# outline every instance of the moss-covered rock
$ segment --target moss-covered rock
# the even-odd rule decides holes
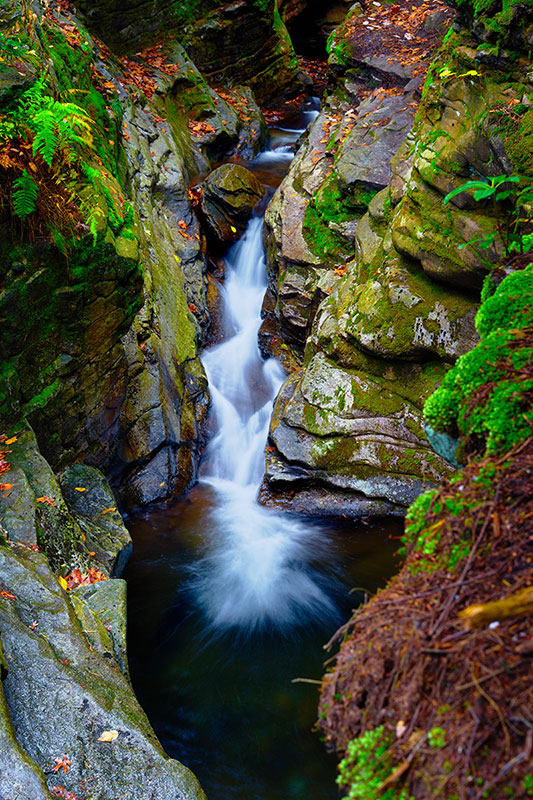
[[[234,241],[243,233],[247,223],[255,207],[264,194],[264,188],[254,174],[241,165],[235,164],[224,164],[211,172],[202,185],[201,209],[208,227],[213,237],[221,243]]]
[[[341,369],[318,353],[305,369],[289,378],[278,399],[271,426],[270,437],[276,447],[276,453],[267,456],[267,481],[278,484],[297,481],[301,484],[319,483],[360,493],[367,497],[406,507],[420,491],[425,482],[436,482],[450,471],[449,465],[433,453],[423,433],[421,410],[396,392],[393,384],[359,372]]]

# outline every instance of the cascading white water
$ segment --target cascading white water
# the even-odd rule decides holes
[[[208,466],[204,471],[204,478],[214,485],[231,484],[257,490],[264,471],[263,452],[274,399],[284,378],[282,367],[273,359],[262,361],[257,342],[258,329],[261,323],[260,311],[266,287],[266,276],[262,242],[262,218],[254,217],[242,239],[231,250],[226,261],[226,281],[220,288],[225,342],[204,352],[202,359],[209,383],[213,410],[218,431],[208,447]]]
[[[193,586],[213,628],[219,631],[232,627],[251,630],[266,625],[281,627],[301,622],[309,615],[321,618],[335,613],[335,606],[320,587],[321,577],[310,565],[328,543],[314,534],[313,527],[285,514],[265,509],[257,503],[256,496],[264,471],[264,451],[274,399],[284,378],[282,367],[273,359],[262,360],[257,343],[261,307],[266,285],[266,273],[262,241],[262,218],[254,217],[240,241],[231,248],[226,260],[226,281],[220,288],[225,341],[203,352],[202,360],[208,378],[217,433],[209,443],[201,480],[216,489],[219,501],[213,511],[212,538]]]

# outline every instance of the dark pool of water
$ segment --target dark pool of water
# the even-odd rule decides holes
[[[337,797],[335,759],[328,755],[313,728],[317,713],[318,685],[292,681],[296,678],[321,679],[324,661],[331,656],[322,647],[363,598],[363,590],[374,592],[397,567],[394,556],[402,526],[396,519],[368,523],[309,520],[310,540],[315,542],[304,567],[328,598],[335,611],[308,617],[303,612],[294,625],[262,627],[246,633],[237,629],[219,631],[210,626],[195,589],[206,553],[213,508],[218,503],[215,490],[200,484],[184,500],[161,506],[129,520],[135,551],[125,573],[128,583],[129,656],[134,689],[166,751],[190,767],[197,775],[210,800],[333,800]]]

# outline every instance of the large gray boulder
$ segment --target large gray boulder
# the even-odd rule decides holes
[[[46,788],[61,787],[79,797],[87,789],[92,800],[105,800],[120,796],[133,800],[206,800],[194,775],[180,763],[166,756],[111,650],[91,645],[67,596],[52,573],[44,555],[19,547],[0,546],[0,570],[3,594],[0,598],[0,635],[4,651],[4,681],[5,707],[0,696],[0,714],[3,719],[0,754],[0,791],[2,798],[50,798]],[[99,740],[104,731],[115,731],[118,735],[111,743]],[[67,769],[53,770],[61,758]]]

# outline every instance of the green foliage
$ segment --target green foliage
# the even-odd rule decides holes
[[[406,517],[404,542],[408,542],[416,540],[426,526],[426,516],[437,493],[436,488],[423,493],[412,503],[407,512]]]
[[[435,727],[428,731],[427,736],[428,742],[430,746],[436,748],[440,749],[446,746],[446,732],[443,728],[439,727]]]
[[[436,430],[443,430],[455,434],[457,430],[465,436],[477,436],[485,445],[487,454],[503,453],[530,435],[533,422],[533,411],[527,400],[527,393],[533,389],[533,381],[517,380],[509,375],[509,363],[517,370],[530,363],[533,353],[532,349],[527,347],[511,352],[509,344],[514,338],[512,333],[496,329],[474,349],[460,358],[456,364],[446,375],[441,386],[426,402],[424,409],[424,418]],[[490,390],[483,404],[471,403],[471,396],[486,384],[490,384]]]
[[[385,733],[384,726],[380,726],[347,743],[346,757],[339,762],[337,784],[348,789],[346,797],[350,800],[410,800],[406,790],[392,787],[382,791],[381,786],[386,779],[392,774],[395,766],[389,754],[392,737]]]
[[[462,244],[459,249],[475,244],[478,248],[488,250],[499,238],[508,257],[513,252],[528,253],[533,247],[533,237],[532,233],[533,219],[533,185],[531,179],[513,175],[500,175],[484,180],[473,180],[465,183],[448,193],[444,199],[444,204],[461,194],[472,191],[474,200],[478,202],[490,201],[496,218],[502,220],[495,231],[487,235]]]
[[[528,796],[533,796],[533,774],[529,773],[524,778],[522,785],[522,787]]]
[[[481,337],[485,338],[496,329],[507,330],[515,328],[522,328],[533,324],[533,266],[525,270],[510,274],[496,291],[483,302],[476,316],[476,327]]]
[[[40,153],[47,165],[51,166],[55,153],[60,150],[67,151],[71,158],[81,149],[92,146],[91,123],[87,113],[80,107],[71,103],[61,103],[46,97],[46,104],[32,120],[28,122],[28,127],[34,132],[33,149],[33,154]]]
[[[26,55],[26,48],[20,40],[19,37],[17,37],[8,32],[0,31],[0,73],[6,70],[8,65],[12,64],[22,58]]]
[[[327,222],[317,210],[312,202],[307,206],[304,218],[303,233],[308,245],[313,253],[322,258],[329,258],[338,260],[339,254],[344,255],[347,248],[346,240],[338,234],[330,229]]]
[[[13,210],[18,217],[22,219],[30,214],[35,210],[38,193],[37,183],[30,177],[25,169],[21,176],[14,181],[12,197]]]
[[[51,166],[55,155],[61,151],[71,160],[80,155],[84,148],[91,148],[93,141],[91,133],[92,123],[86,111],[76,104],[59,102],[45,93],[43,80],[41,79],[22,94],[18,107],[11,116],[10,123],[11,127],[7,129],[0,127],[0,138],[28,138],[28,133],[33,139],[33,155],[40,154],[47,165]]]

